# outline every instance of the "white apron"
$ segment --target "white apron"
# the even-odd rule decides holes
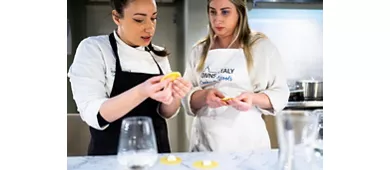
[[[246,112],[239,111],[230,106],[226,106],[214,109],[205,106],[198,111],[193,123],[191,132],[190,147],[190,151],[215,151],[220,152],[243,151],[266,149],[270,149],[270,141],[268,133],[260,111],[254,107]],[[200,75],[200,86],[206,88],[215,88],[222,92],[227,97],[235,97],[239,95],[243,92],[253,92],[254,87],[251,82],[247,68],[245,56],[242,49],[215,49],[209,51],[205,64],[204,70]]]

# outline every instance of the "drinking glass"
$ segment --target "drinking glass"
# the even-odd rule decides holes
[[[318,121],[318,135],[315,144],[315,149],[316,155],[323,156],[323,109],[317,109],[312,112],[313,115],[317,117]]]
[[[277,114],[276,117],[277,133],[279,145],[279,158],[276,170],[291,170],[316,169],[316,165],[313,160],[314,156],[314,147],[316,139],[318,135],[318,121],[317,116],[313,114],[309,111],[303,110],[286,110]]]
[[[156,162],[158,158],[158,154],[156,142],[155,134],[151,118],[147,117],[139,116],[137,117],[131,117],[123,119],[121,127],[117,158],[120,165],[126,169],[133,170],[145,170],[151,168]]]

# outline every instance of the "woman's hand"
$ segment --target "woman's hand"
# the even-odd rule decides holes
[[[207,89],[206,94],[206,104],[211,108],[216,108],[220,107],[225,106],[228,104],[221,100],[225,97],[221,92],[214,88],[209,88],[211,89]]]
[[[161,82],[160,81],[163,76],[164,75],[160,76],[156,76],[151,78],[147,80],[141,84],[141,92],[142,94],[155,100],[161,102],[165,104],[169,104],[173,101],[172,92],[172,82],[169,81],[172,81],[168,79]]]
[[[172,86],[172,96],[176,99],[181,99],[186,96],[189,91],[191,90],[192,86],[192,84],[188,81],[180,77],[180,78],[177,79],[173,81]]]
[[[253,96],[254,94],[249,92],[245,92],[235,98],[232,99],[227,101],[227,103],[236,109],[240,111],[248,111],[252,106]]]

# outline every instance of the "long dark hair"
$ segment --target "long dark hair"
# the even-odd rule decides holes
[[[124,9],[127,5],[136,0],[111,0],[110,2],[112,9],[116,11],[117,12],[119,16],[116,17],[122,18],[124,16],[123,13]],[[152,52],[158,56],[162,57],[166,57],[167,56],[171,54],[164,48],[164,49],[160,51],[155,49],[152,44],[152,42],[149,42],[151,43],[147,46],[148,50],[152,51]]]

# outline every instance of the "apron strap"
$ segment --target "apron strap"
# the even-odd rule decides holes
[[[118,71],[122,71],[121,64],[120,66],[120,61],[118,53],[118,50],[116,40],[114,36],[114,33],[111,33],[109,36],[110,45],[111,45],[114,55],[114,56],[116,60],[116,70]]]
[[[121,64],[120,66],[120,61],[118,53],[118,50],[115,37],[114,38],[114,33],[111,33],[109,36],[110,45],[111,45],[114,55],[114,56],[116,60],[116,70],[121,71],[122,71]],[[145,47],[145,50],[151,54],[152,59],[153,59],[157,66],[159,70],[159,74],[162,75],[163,73],[163,72],[160,66],[153,56],[151,52],[150,53],[150,49]]]
[[[150,53],[152,58],[158,67],[160,73],[158,74],[163,75],[164,74],[161,68],[158,63],[155,59],[151,52],[151,50],[149,48],[145,47],[145,50]]]

